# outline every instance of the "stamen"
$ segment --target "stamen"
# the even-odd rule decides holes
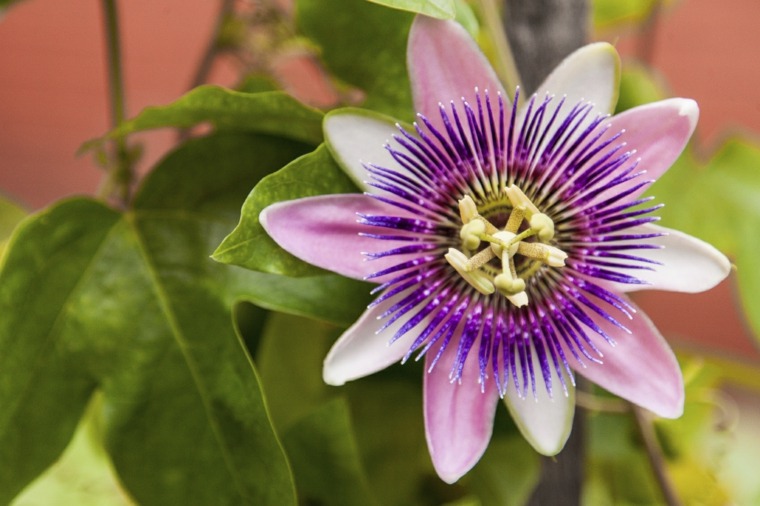
[[[464,249],[474,251],[478,249],[481,243],[481,236],[486,233],[486,224],[482,221],[477,219],[465,224],[460,231],[460,236]]]
[[[518,254],[541,261],[548,265],[555,267],[561,267],[565,265],[564,261],[567,257],[567,254],[555,247],[549,245],[538,243],[530,243],[520,242],[518,249]]]
[[[481,270],[475,270],[471,272],[467,270],[467,265],[468,257],[461,252],[451,247],[445,257],[445,258],[452,267],[472,286],[481,293],[485,295],[491,295],[495,290],[492,281],[486,273]]]
[[[516,207],[512,209],[510,214],[506,225],[504,230],[516,234],[522,222],[525,217],[525,209],[521,207]]]
[[[503,272],[494,278],[494,285],[496,289],[516,306],[520,307],[528,304],[528,298],[525,289],[526,285],[525,280],[517,277],[514,261],[514,252],[510,253],[510,250],[502,251],[502,268]]]
[[[477,206],[472,198],[468,195],[467,195],[460,200],[459,200],[458,204],[462,221],[465,225],[469,223],[474,219],[479,216]]]
[[[486,203],[483,208],[486,215],[499,213],[502,217],[505,206],[510,211],[504,229],[500,230],[485,217],[481,215],[475,200],[467,194],[459,202],[459,211],[463,223],[459,234],[464,252],[451,248],[445,256],[448,263],[472,286],[482,294],[489,295],[497,291],[517,307],[526,306],[529,301],[526,291],[526,281],[544,266],[561,267],[565,265],[566,254],[556,247],[546,244],[555,237],[554,221],[538,209],[517,185],[502,189],[507,202],[491,201]],[[532,260],[527,266],[522,266],[519,276],[514,262],[517,254]],[[491,263],[495,258],[501,263],[501,273]],[[525,220],[528,226],[520,232]],[[482,248],[483,241],[489,244]]]
[[[509,200],[514,208],[521,208],[525,209],[529,217],[540,212],[538,209],[522,191],[520,188],[515,185],[510,185],[505,191]]]
[[[466,269],[469,273],[482,267],[486,264],[491,260],[497,256],[497,255],[492,248],[486,248],[475,255],[469,258],[466,265]]]
[[[545,214],[541,213],[537,213],[532,215],[529,220],[530,228],[538,234],[540,241],[547,242],[553,239],[554,235],[554,222]]]

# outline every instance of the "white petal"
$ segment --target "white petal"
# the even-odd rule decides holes
[[[395,333],[410,317],[403,317],[378,334],[377,330],[381,328],[386,319],[377,320],[397,299],[392,297],[393,301],[385,301],[366,311],[362,315],[352,326],[343,333],[333,346],[325,359],[323,369],[323,379],[327,384],[339,386],[349,381],[375,373],[401,360],[419,335],[428,325],[429,319],[425,318],[397,341],[389,344]]]
[[[569,136],[568,145],[572,144],[597,117],[613,112],[617,100],[620,70],[620,61],[616,50],[608,43],[593,43],[578,49],[563,60],[537,89],[532,114],[544,103],[548,96],[553,97],[541,119],[537,131],[544,132],[542,145],[538,152],[545,148],[563,124],[562,118],[568,115],[579,102],[590,103],[593,107],[579,115],[572,124],[572,128],[564,130],[561,134]],[[528,108],[525,104],[518,113],[517,128],[522,130]],[[561,103],[562,107],[556,117],[555,121],[551,122],[556,109]],[[530,97],[522,97],[526,103]]]
[[[661,246],[659,249],[643,249],[632,251],[631,254],[659,262],[663,265],[652,265],[654,270],[634,269],[619,269],[626,274],[636,277],[648,283],[643,285],[633,284],[614,283],[614,288],[619,291],[630,292],[645,289],[652,289],[691,293],[701,292],[711,289],[727,277],[731,269],[731,264],[727,257],[708,243],[679,231],[649,224],[629,229],[626,233],[636,234],[663,233],[667,235],[644,242]]]
[[[597,111],[604,114],[613,112],[617,100],[620,75],[620,59],[614,47],[607,43],[601,42],[587,45],[573,52],[562,61],[536,90],[539,100],[548,93],[559,98],[566,96],[566,103],[571,106],[582,100],[595,104]]]
[[[562,450],[571,432],[575,406],[575,389],[566,371],[562,370],[567,390],[566,394],[560,381],[558,373],[548,357],[552,374],[552,392],[550,396],[542,378],[540,363],[536,353],[533,353],[533,368],[537,384],[535,397],[529,387],[525,398],[521,397],[512,380],[509,384],[504,400],[521,433],[537,452],[549,456],[555,455]],[[518,370],[518,378],[523,373]]]
[[[385,145],[392,140],[392,136],[399,133],[396,123],[391,118],[364,110],[347,108],[335,110],[327,114],[323,121],[323,129],[326,143],[331,153],[341,167],[363,192],[370,189],[365,182],[367,178],[367,172],[362,163],[369,163],[388,168],[399,168],[397,163],[386,150]]]

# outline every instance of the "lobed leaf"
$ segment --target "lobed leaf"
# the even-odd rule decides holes
[[[269,134],[316,145],[322,141],[321,125],[322,113],[299,102],[284,92],[272,91],[253,93],[240,92],[211,85],[203,85],[192,90],[174,102],[164,106],[147,107],[135,117],[126,121],[104,137],[90,141],[82,146],[81,150],[93,149],[100,146],[109,139],[122,137],[132,133],[159,128],[187,128],[207,122],[220,130]]]
[[[93,282],[94,266],[100,259],[111,228],[120,220],[117,213],[88,200],[74,200],[62,203],[29,219],[16,231],[6,251],[0,277],[0,407],[0,496],[0,503],[6,504],[32,479],[45,469],[64,449],[98,383],[94,370],[98,357],[107,365],[115,344],[76,332],[71,323],[81,318],[76,312],[87,295],[87,285]]]
[[[236,228],[226,237],[213,254],[213,258],[220,262],[244,267],[249,269],[291,276],[312,276],[325,273],[325,271],[300,260],[286,252],[271,239],[259,222],[259,215],[266,206],[277,202],[318,195],[357,192],[356,187],[334,161],[326,147],[322,144],[315,151],[295,160],[281,170],[263,179],[253,190],[244,203],[240,220]]]
[[[283,441],[292,465],[301,500],[310,503],[322,504],[326,506],[352,506],[360,504],[370,506],[376,503],[370,494],[365,474],[359,457],[348,405],[344,398],[336,398],[324,404],[295,423],[283,436]]]
[[[80,506],[131,506],[135,504],[119,484],[102,444],[98,415],[101,408],[102,395],[95,395],[81,420],[74,436],[57,462],[35,480],[14,499],[10,506],[60,504],[70,504]]]
[[[91,395],[98,388],[103,391],[103,423],[106,445],[122,483],[140,504],[295,504],[295,495],[287,460],[272,428],[255,369],[231,323],[231,307],[236,301],[268,292],[279,286],[273,276],[262,284],[259,274],[215,263],[207,257],[233,224],[244,196],[257,180],[309,149],[298,142],[255,135],[222,133],[189,142],[165,158],[146,180],[133,209],[121,214],[87,198],[62,202],[24,222],[11,241],[0,276],[0,362],[0,406],[0,502],[7,502],[30,480],[55,460],[68,442]],[[323,313],[313,291],[292,302],[286,289],[282,304],[296,311]]]

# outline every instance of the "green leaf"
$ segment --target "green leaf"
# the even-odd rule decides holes
[[[583,488],[583,504],[589,506],[601,504],[629,505],[636,504],[658,504],[659,494],[645,453],[638,442],[639,437],[631,416],[623,416],[619,414],[593,413],[587,419],[588,442],[587,449],[586,481]]]
[[[294,472],[300,500],[305,503],[314,503],[337,506],[373,503],[359,456],[348,406],[344,399],[335,397],[339,390],[328,387],[322,380],[322,364],[331,344],[340,332],[338,328],[308,319],[273,313],[268,319],[257,356],[257,362],[275,426],[284,434],[283,441]]]
[[[0,278],[0,365],[2,376],[0,380],[0,467],[0,504],[5,504],[33,478],[45,469],[63,451],[97,383],[92,370],[98,356],[109,357],[112,344],[93,340],[93,336],[73,334],[71,323],[79,318],[76,305],[82,301],[87,284],[93,281],[93,259],[102,258],[100,251],[110,229],[119,219],[118,214],[90,201],[73,200],[45,211],[26,221],[15,233],[6,252]]]
[[[592,0],[592,18],[595,29],[600,30],[611,28],[623,23],[640,23],[646,20],[652,13],[655,7],[661,8],[661,0]],[[666,4],[672,3],[670,0],[666,0]]]
[[[313,152],[303,156],[277,172],[263,179],[254,189],[244,203],[239,224],[219,246],[212,257],[220,262],[241,266],[249,269],[292,276],[311,276],[325,273],[325,271],[300,260],[286,252],[271,239],[259,222],[259,214],[267,206],[277,202],[318,195],[357,192],[357,188],[334,161],[326,147],[322,145]]]
[[[455,4],[454,0],[370,0],[372,2],[392,8],[421,14],[440,19],[454,19],[456,12]]]
[[[735,409],[718,409],[721,395],[717,395],[717,374],[714,367],[701,367],[697,360],[683,364],[685,384],[685,399],[684,414],[680,419],[653,419],[667,473],[675,487],[677,496],[686,504],[722,505],[735,502],[730,496],[728,489],[718,478],[725,466],[728,446],[735,436],[720,429],[716,421]],[[629,413],[592,413],[588,419],[588,472],[584,493],[584,504],[661,504],[661,493],[657,484],[638,429]]]
[[[170,105],[147,107],[134,118],[126,121],[103,138],[95,139],[85,144],[81,149],[86,150],[100,146],[109,139],[122,137],[135,132],[165,127],[188,128],[206,122],[221,130],[270,134],[316,145],[322,141],[321,121],[323,113],[302,104],[283,92],[276,91],[255,93],[248,93],[231,90],[211,85],[206,85],[193,89]]]
[[[620,80],[619,96],[615,111],[616,114],[635,107],[646,104],[665,99],[667,95],[664,84],[663,85],[651,69],[639,64],[629,62],[625,61]]]
[[[366,95],[363,107],[377,110],[403,120],[413,120],[413,112],[410,86],[406,70],[406,48],[408,33],[413,16],[408,13],[390,9],[362,0],[297,0],[297,22],[301,31],[321,49],[321,56],[327,68],[339,79],[362,90]]]
[[[283,441],[294,471],[300,499],[308,504],[313,503],[334,506],[372,505],[376,503],[371,496],[353,435],[353,430],[348,405],[344,399],[338,398],[323,405],[294,424],[283,436]]]
[[[8,241],[13,231],[20,221],[26,216],[26,212],[19,206],[13,202],[0,196],[0,259],[1,259]]]
[[[525,440],[518,433],[508,434],[494,434],[486,452],[480,461],[468,475],[472,490],[479,496],[482,506],[520,505],[526,503],[539,480],[541,467],[539,456]]]
[[[238,296],[263,308],[311,318],[321,321],[346,327],[355,322],[370,302],[372,285],[336,275],[328,275],[297,278],[249,271],[246,275],[247,282],[244,290]]]
[[[667,204],[660,212],[664,225],[679,229],[708,241],[726,253],[735,257],[737,268],[736,272],[744,311],[756,335],[760,340],[760,300],[756,295],[760,289],[760,266],[756,260],[756,235],[760,225],[760,149],[757,144],[741,138],[731,138],[720,148],[707,163],[702,163],[690,152],[685,153],[674,166],[653,186],[651,193]]]
[[[307,150],[302,144],[270,137],[227,133],[191,141],[162,161],[145,182],[132,210],[122,214],[83,198],[62,203],[25,222],[13,238],[0,279],[0,359],[3,375],[0,391],[0,468],[11,471],[0,473],[0,502],[6,502],[27,482],[52,462],[65,446],[94,388],[102,388],[105,442],[121,481],[140,504],[295,504],[293,485],[286,459],[271,426],[255,370],[232,326],[231,306],[257,287],[254,273],[212,262],[207,255],[233,225],[244,194],[258,179]]]
[[[119,484],[103,446],[97,415],[102,405],[102,396],[96,395],[87,410],[79,425],[73,438],[60,459],[20,494],[10,505],[14,506],[58,504],[68,504],[80,506],[126,506],[134,504]]]
[[[334,392],[322,380],[322,364],[331,344],[338,335],[338,329],[334,326],[304,318],[278,313],[272,313],[267,320],[258,351],[256,362],[261,375],[262,382],[268,395],[268,402],[273,422],[283,431],[288,430],[297,420],[304,417],[332,398]]]
[[[5,14],[4,10],[20,2],[22,0],[0,0],[0,16],[6,15]]]
[[[348,392],[356,433],[357,443],[364,461],[373,494],[384,505],[414,505],[442,504],[438,488],[449,489],[434,473],[427,448],[423,426],[422,385],[417,374],[414,381],[401,380],[394,377],[399,373],[419,372],[419,368],[411,364],[393,366],[388,370],[349,384],[342,388]],[[433,490],[429,490],[432,483]]]

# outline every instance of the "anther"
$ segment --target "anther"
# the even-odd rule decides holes
[[[511,303],[517,307],[521,307],[528,304],[528,297],[525,291],[526,284],[524,280],[513,276],[508,266],[504,271],[504,272],[496,276],[493,282],[494,286],[499,293],[505,296]]]
[[[567,254],[558,248],[548,245],[539,243],[532,243],[520,242],[517,253],[526,257],[538,260],[552,267],[561,267],[565,265],[565,259],[567,258]]]
[[[545,213],[534,213],[529,219],[530,228],[535,231],[542,242],[547,242],[554,238],[554,223]]]
[[[462,221],[465,225],[469,223],[474,219],[479,216],[476,205],[473,199],[468,195],[467,195],[458,201],[459,208],[460,214]]]
[[[539,210],[518,186],[512,185],[503,189],[512,208],[501,231],[485,217],[480,215],[476,201],[467,194],[458,202],[462,225],[459,235],[462,242],[462,251],[451,248],[445,256],[446,260],[462,277],[469,284],[482,294],[489,295],[497,291],[517,307],[526,306],[529,301],[526,290],[527,282],[542,266],[563,267],[568,254],[548,244],[555,236],[554,221]],[[522,263],[519,276],[516,269],[515,258],[518,254],[526,258],[527,263]],[[501,263],[501,274],[496,269],[494,259]],[[486,207],[490,212],[494,206]]]
[[[451,247],[445,257],[445,258],[450,265],[472,286],[482,294],[489,295],[495,292],[493,283],[487,274],[480,270],[468,271],[467,268],[468,257],[461,252]]]
[[[515,208],[523,208],[530,219],[533,214],[539,213],[538,209],[524,193],[520,188],[515,185],[512,185],[505,189],[508,198],[514,209]]]
[[[462,239],[463,247],[467,250],[473,251],[477,250],[481,243],[481,237],[486,231],[486,225],[484,221],[477,219],[464,224],[460,231],[460,238]]]

